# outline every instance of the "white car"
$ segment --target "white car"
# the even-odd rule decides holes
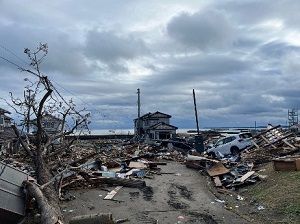
[[[236,155],[242,151],[244,149],[252,145],[253,144],[251,140],[252,134],[250,133],[239,133],[241,134],[237,134],[233,135],[220,139],[210,148],[206,151],[209,156],[216,157],[216,156],[218,152],[224,155]]]

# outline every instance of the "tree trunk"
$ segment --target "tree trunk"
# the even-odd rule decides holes
[[[63,224],[62,217],[62,216],[59,208],[59,213],[57,213],[57,209],[54,208],[52,203],[45,197],[43,193],[37,185],[33,183],[28,181],[24,181],[23,185],[24,184],[30,195],[32,195],[36,200],[40,208],[41,212],[41,218],[40,223],[43,224]]]
[[[58,220],[62,220],[62,215],[60,207],[58,195],[54,188],[53,184],[48,185],[43,189],[39,189],[43,195],[43,200],[40,201],[43,203],[47,203],[47,205],[43,205],[43,206],[48,209],[41,210],[41,215],[45,218],[50,218],[48,213],[50,213],[53,218],[54,216],[56,221]],[[42,185],[48,182],[52,177],[50,170],[47,166],[42,157],[42,155],[38,154],[40,155],[36,157],[35,164],[36,162],[36,168],[38,184]],[[58,223],[56,222],[51,222],[53,221],[52,217],[47,223],[51,224]],[[45,223],[42,217],[41,223]],[[44,214],[42,214],[43,212],[47,212]],[[48,210],[50,209],[51,211]]]

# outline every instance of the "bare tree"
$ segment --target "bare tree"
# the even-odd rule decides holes
[[[50,224],[63,223],[62,215],[59,204],[58,194],[55,190],[53,182],[53,176],[51,172],[53,165],[52,158],[56,158],[70,147],[72,141],[67,141],[66,136],[76,132],[88,131],[89,118],[89,114],[84,114],[83,110],[79,111],[75,109],[76,106],[72,100],[66,101],[57,90],[49,78],[41,73],[40,69],[40,65],[48,53],[48,48],[47,44],[40,44],[35,51],[25,48],[24,52],[30,60],[30,64],[33,69],[26,69],[19,67],[22,72],[26,72],[32,75],[30,79],[26,78],[25,80],[28,84],[25,88],[23,99],[14,97],[13,93],[10,93],[12,103],[8,103],[15,111],[24,118],[19,125],[25,127],[29,131],[29,126],[35,128],[34,136],[31,140],[22,138],[18,128],[14,125],[14,130],[21,140],[21,144],[30,158],[32,158],[33,164],[36,172],[37,184],[28,181],[24,181],[24,185],[32,196],[35,197],[39,205],[41,214],[41,223]],[[56,134],[52,135],[47,132],[44,126],[44,117],[49,114],[60,119],[61,123],[60,127]],[[65,170],[68,164],[58,164]],[[59,139],[59,144],[54,147],[53,142]]]

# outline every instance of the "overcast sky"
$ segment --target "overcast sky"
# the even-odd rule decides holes
[[[290,0],[265,1],[261,0],[221,0],[153,0],[149,1],[135,0],[52,0],[29,0],[25,1],[13,0],[0,0],[0,56],[18,65],[25,67],[27,59],[23,52],[25,47],[35,49],[40,43],[47,43],[49,47],[48,55],[41,65],[41,71],[51,79],[56,87],[66,99],[73,98],[79,109],[85,107],[91,114],[91,129],[114,129],[133,128],[133,119],[137,117],[137,88],[141,89],[141,114],[159,111],[172,115],[171,124],[183,128],[196,128],[192,90],[195,89],[200,128],[227,126],[250,126],[271,124],[275,125],[287,123],[288,109],[298,108],[300,104],[300,81],[299,77],[300,65],[300,1]],[[13,65],[0,58],[0,97],[8,98],[10,92],[22,94],[25,85],[24,78],[32,78],[30,74],[22,73]],[[4,101],[0,101],[0,108],[9,109]]]

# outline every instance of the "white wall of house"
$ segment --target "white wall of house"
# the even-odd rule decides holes
[[[5,126],[4,119],[4,114],[0,114],[0,131],[3,131],[4,129],[4,124]]]
[[[45,130],[48,134],[52,134],[57,132],[61,130],[61,128],[62,122],[59,120],[49,116],[45,116],[42,120],[42,125]],[[37,131],[37,127],[36,126],[32,126],[33,130],[33,131]]]

